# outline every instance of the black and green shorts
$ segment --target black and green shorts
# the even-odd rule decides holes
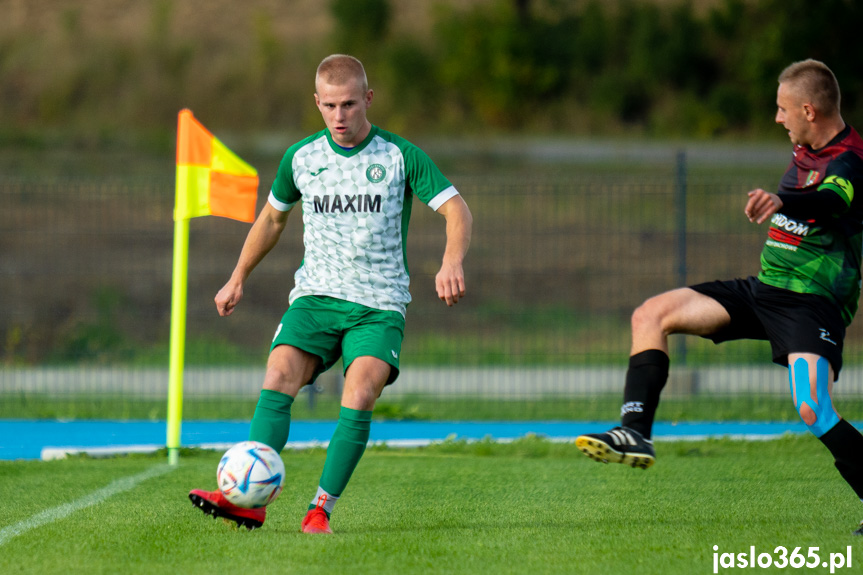
[[[322,362],[313,379],[331,367],[341,358],[345,372],[355,359],[362,356],[372,356],[389,364],[392,368],[387,384],[393,383],[398,376],[401,346],[404,335],[405,318],[398,311],[384,311],[340,299],[324,296],[304,296],[295,300],[284,314],[273,339],[271,350],[280,345],[290,345],[322,358]]]

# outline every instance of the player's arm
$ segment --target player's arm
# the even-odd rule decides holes
[[[832,217],[844,213],[849,209],[855,193],[855,183],[860,187],[861,174],[863,174],[863,163],[856,154],[846,153],[830,163],[825,177],[815,189],[796,191],[780,191],[776,194],[770,194],[761,190],[755,190],[749,193],[750,198],[746,208],[746,214],[750,220],[760,223],[780,210],[789,217],[816,220]]]
[[[828,165],[824,179],[812,191],[797,194],[782,192],[778,194],[784,203],[783,213],[792,217],[813,219],[817,220],[844,214],[849,210],[854,199],[856,189],[863,187],[863,161],[854,153],[846,152],[835,159]]]
[[[749,200],[744,211],[751,222],[761,224],[774,214],[780,211],[787,216],[796,218],[819,219],[843,213],[850,204],[850,200],[846,200],[846,196],[837,191],[839,186],[826,181],[814,191],[802,192],[780,192],[775,194],[759,189],[749,192]]]
[[[783,203],[782,212],[786,215],[797,218],[819,219],[844,213],[850,205],[850,200],[848,204],[837,192],[835,186],[822,184],[817,190],[798,194],[783,192],[777,194]]]
[[[468,250],[472,232],[472,215],[467,205],[460,195],[455,195],[440,206],[437,210],[446,220],[446,246],[441,267],[435,278],[436,291],[439,298],[449,306],[454,305],[461,298],[465,296],[465,283],[463,267],[463,261]]]
[[[215,302],[220,316],[229,316],[243,296],[243,284],[252,271],[277,243],[285,227],[290,210],[286,211],[279,211],[268,202],[264,206],[254,223],[245,241],[237,264],[229,280],[219,291],[215,297]]]

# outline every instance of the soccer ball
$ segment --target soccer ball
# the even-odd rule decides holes
[[[217,483],[220,490],[228,501],[242,508],[260,508],[272,503],[279,495],[283,487],[285,472],[284,465],[278,452],[263,443],[252,441],[244,441],[230,448],[221,458],[217,471]]]

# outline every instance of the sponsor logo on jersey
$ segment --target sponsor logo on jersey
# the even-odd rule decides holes
[[[370,182],[374,183],[378,183],[382,181],[386,176],[386,168],[379,164],[372,164],[367,168],[366,173],[367,178]]]
[[[820,176],[820,172],[814,170],[810,170],[810,171],[805,182],[804,187],[812,185],[817,182]]]
[[[807,236],[810,230],[809,225],[792,219],[778,212],[772,217],[771,222],[772,226],[768,233],[768,238],[772,241],[797,247],[801,242],[803,237]],[[783,246],[776,246],[776,244],[768,241],[768,245],[776,247],[785,247]]]
[[[311,171],[310,174],[311,176],[315,177],[319,175],[324,171],[328,169],[329,168],[325,166],[315,171]]]
[[[329,194],[321,196],[314,195],[313,202],[314,213],[332,214],[337,213],[381,213],[382,196],[379,194],[372,196],[368,194],[360,195]]]

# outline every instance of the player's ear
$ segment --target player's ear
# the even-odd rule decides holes
[[[804,114],[807,120],[811,122],[815,120],[816,116],[816,112],[815,108],[812,103],[803,103],[803,108]]]
[[[370,108],[373,98],[373,94],[374,96],[373,90],[369,89],[366,94],[365,96],[366,108]]]

